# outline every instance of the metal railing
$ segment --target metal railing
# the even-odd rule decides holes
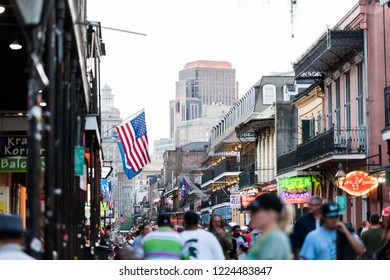
[[[294,150],[284,154],[277,157],[277,173],[279,173],[282,171],[288,171],[295,167],[297,164],[297,150]]]
[[[256,183],[257,181],[257,177],[255,173],[255,167],[254,165],[247,169],[245,170],[240,173],[239,178],[239,185],[240,189],[250,186]]]
[[[226,160],[224,160],[222,161],[214,167],[214,176],[216,177],[226,172],[231,172],[238,171],[240,170],[240,166],[238,163],[234,162],[235,163],[230,163]]]
[[[277,157],[277,171],[278,175],[282,171],[286,171],[295,167],[293,166],[304,164],[330,154],[360,154],[365,153],[366,142],[365,135],[365,127],[359,128],[351,128],[347,129],[343,128],[333,128],[320,134],[297,146],[297,149]]]
[[[366,145],[365,132],[365,127],[359,128],[351,128],[347,129],[343,128],[333,128],[323,133],[318,135],[310,140],[297,146],[297,163],[299,164],[304,163],[317,158],[330,154],[351,154],[364,153]]]
[[[213,179],[214,177],[214,169],[213,167],[205,171],[203,175],[202,176],[202,184],[203,184]]]

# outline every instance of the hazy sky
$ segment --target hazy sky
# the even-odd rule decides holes
[[[239,95],[241,96],[264,75],[274,72],[284,72],[292,70],[291,64],[326,30],[327,25],[334,26],[359,0],[298,0],[294,10],[293,29],[290,8],[291,0],[133,0],[89,0],[87,16],[89,21],[100,21],[103,26],[128,30],[147,34],[147,36],[134,35],[103,29],[102,38],[106,46],[106,55],[101,62],[101,82],[102,87],[107,83],[112,89],[115,96],[115,104],[120,110],[122,118],[126,118],[141,109],[145,108],[148,133],[152,149],[154,140],[169,137],[169,100],[175,99],[175,83],[178,79],[178,74],[187,62],[198,60],[221,60],[230,62],[236,70],[236,78],[239,83]]]

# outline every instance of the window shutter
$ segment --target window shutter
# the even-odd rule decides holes
[[[302,120],[302,126],[301,124],[302,132],[302,143],[303,143],[309,140],[310,138],[310,120]]]

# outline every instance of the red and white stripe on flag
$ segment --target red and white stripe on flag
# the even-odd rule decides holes
[[[124,151],[127,161],[134,172],[138,171],[150,162],[150,158],[148,148],[149,147],[147,134],[146,132],[146,128],[144,112],[143,112],[137,116],[121,126],[115,127],[118,133],[123,146]]]

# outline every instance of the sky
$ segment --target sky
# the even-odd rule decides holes
[[[291,0],[110,0],[88,0],[87,5],[87,20],[100,22],[103,27],[116,28],[146,34],[142,36],[102,28],[102,39],[106,46],[106,55],[101,60],[101,87],[108,83],[115,97],[115,105],[119,109],[124,120],[144,108],[151,152],[153,149],[153,140],[169,137],[169,101],[175,99],[175,84],[182,69],[186,63],[198,60],[217,60],[230,62],[236,70],[236,79],[239,83],[239,97],[243,96],[261,77],[272,73],[292,71],[292,62],[296,61],[320,36],[327,28],[334,26],[359,0],[297,0],[291,19]]]

